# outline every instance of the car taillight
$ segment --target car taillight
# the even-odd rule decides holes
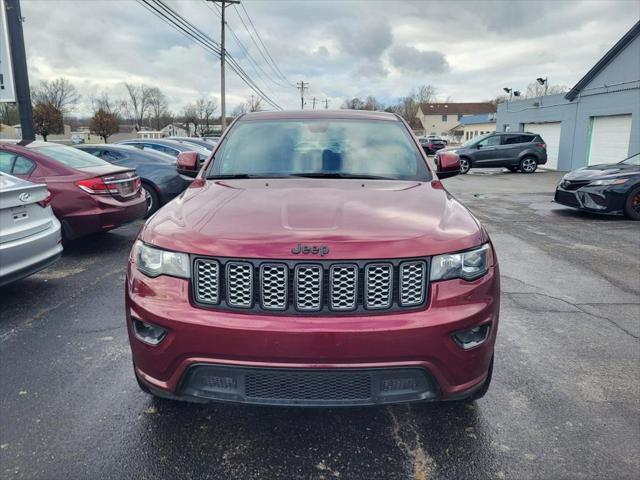
[[[52,197],[50,192],[48,190],[47,193],[46,197],[42,200],[37,202],[37,204],[43,208],[46,208],[51,202]]]
[[[546,149],[546,144],[544,143],[538,143],[537,146],[542,148]]]
[[[77,186],[84,191],[91,194],[106,194],[119,193],[116,187],[112,185],[107,185],[101,177],[91,178],[92,179],[81,180],[75,183]]]
[[[141,179],[138,177],[136,177],[134,181],[134,183],[135,191],[139,191],[141,187]]]
[[[433,149],[434,147],[433,143],[429,143],[428,146],[428,148]]]

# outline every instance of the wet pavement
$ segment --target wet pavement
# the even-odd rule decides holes
[[[487,396],[474,404],[438,404],[330,410],[183,404],[153,399],[139,390],[133,376],[123,316],[125,263],[139,223],[72,245],[57,265],[26,280],[1,288],[0,351],[0,478],[83,479],[109,478],[234,479],[325,479],[636,478],[640,462],[640,223],[617,218],[601,217],[575,212],[550,203],[558,173],[515,174],[473,170],[470,174],[445,180],[446,185],[488,228],[500,257],[503,286],[501,321],[493,383]]]

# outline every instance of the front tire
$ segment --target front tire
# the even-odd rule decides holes
[[[531,174],[535,172],[537,168],[537,162],[535,158],[531,157],[526,157],[521,160],[519,168],[521,172],[527,174]]]
[[[640,187],[637,187],[629,193],[625,202],[624,212],[626,216],[630,219],[635,220],[640,220]]]
[[[460,157],[460,173],[463,174],[467,174],[471,167],[471,165],[470,161],[466,158],[462,157],[461,159]]]

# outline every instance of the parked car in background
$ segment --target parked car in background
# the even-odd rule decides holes
[[[141,150],[129,145],[101,144],[77,146],[78,149],[96,156],[112,164],[135,169],[141,180],[141,184],[147,203],[147,210],[145,218],[152,214],[163,205],[184,191],[193,179],[176,173],[175,158],[159,152],[147,150]]]
[[[45,184],[34,184],[25,180],[0,172],[0,286],[31,275],[53,264],[62,255],[61,226],[50,206],[51,196]],[[2,155],[0,162],[5,163],[10,160]]]
[[[143,390],[161,397],[199,402],[216,401],[279,405],[316,406],[373,405],[419,401],[464,400],[471,402],[485,395],[491,381],[495,340],[498,330],[500,295],[498,262],[488,234],[470,212],[446,191],[439,180],[459,173],[458,155],[441,154],[439,171],[433,170],[405,122],[389,112],[340,111],[251,112],[234,121],[216,155],[199,171],[194,152],[181,153],[176,167],[197,177],[179,202],[172,202],[150,218],[140,232],[130,255],[126,283],[126,318],[136,377]]]
[[[213,150],[217,142],[209,141],[205,139],[192,137],[168,137],[169,140],[173,140],[181,143],[189,145],[190,144],[198,146],[210,152]]]
[[[433,141],[440,142],[446,144],[448,144],[448,140],[440,136],[431,134],[420,137],[421,143],[423,139],[426,142]]]
[[[195,151],[198,155],[198,159],[200,164],[204,162],[209,156],[211,152],[203,147],[193,144],[182,143],[175,140],[161,139],[132,139],[119,142],[116,144],[129,145],[142,150],[160,152],[176,158],[180,153],[188,151]]]
[[[596,213],[623,214],[634,220],[640,220],[640,152],[618,163],[593,165],[575,170],[566,174],[561,180],[557,187],[554,199],[557,203],[571,207]]]
[[[461,173],[465,174],[472,168],[488,168],[505,167],[514,172],[519,171],[523,173],[534,173],[539,165],[544,165],[547,161],[546,144],[540,135],[527,132],[511,132],[507,133],[491,133],[473,138],[458,147],[448,147],[440,151],[456,152],[459,156],[461,164]]]
[[[65,240],[70,240],[86,235],[103,231],[107,231],[144,216],[147,209],[146,201],[140,185],[140,179],[132,168],[114,165],[73,147],[40,141],[28,142],[9,141],[3,140],[0,144],[0,171],[7,173],[32,182],[46,184],[51,194],[51,207],[62,225],[62,235]]]
[[[446,147],[446,143],[440,140],[433,139],[431,140],[425,140],[427,139],[419,141],[423,149],[428,155],[434,155],[437,151],[442,149]]]

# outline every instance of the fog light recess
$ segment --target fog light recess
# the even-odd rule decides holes
[[[485,342],[489,336],[490,329],[491,325],[488,323],[458,332],[452,335],[453,339],[458,346],[465,350],[468,350],[478,346]]]
[[[158,345],[167,336],[167,330],[161,327],[141,321],[140,319],[132,318],[133,329],[136,337],[140,340],[151,345]]]

